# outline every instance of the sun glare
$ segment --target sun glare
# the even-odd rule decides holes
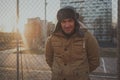
[[[25,27],[24,29],[25,25],[25,19],[21,20],[20,19],[17,25],[17,28],[22,38],[23,43],[26,48],[28,48],[28,46],[27,41],[25,37],[24,31]]]
[[[24,26],[25,22],[22,20],[20,20],[17,26],[18,29],[21,35],[22,34],[23,36],[24,32]]]

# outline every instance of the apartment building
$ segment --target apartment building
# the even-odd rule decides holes
[[[96,37],[99,41],[110,41],[112,40],[111,31],[112,25],[111,27],[112,23],[112,0],[60,0],[60,7],[68,6],[72,6],[75,7],[76,11],[84,18],[83,21],[87,27]]]

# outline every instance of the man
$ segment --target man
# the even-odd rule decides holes
[[[61,9],[60,9],[57,14],[58,23],[57,23],[55,31],[53,33],[48,39],[46,43],[46,51],[45,56],[46,54],[46,60],[51,69],[52,73],[52,80],[89,80],[89,73],[96,69],[99,65],[99,47],[97,42],[93,35],[91,35],[91,34],[87,29],[83,28],[85,26],[80,22],[78,20],[78,15],[77,17],[76,12],[73,8],[69,7],[65,7]]]

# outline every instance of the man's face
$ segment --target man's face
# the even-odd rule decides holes
[[[61,26],[63,31],[67,34],[71,34],[73,31],[74,33],[75,23],[74,19],[68,18],[70,19],[65,19],[61,21]]]

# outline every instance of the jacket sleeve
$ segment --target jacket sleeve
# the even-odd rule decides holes
[[[86,43],[87,49],[87,53],[89,66],[89,71],[91,72],[97,68],[100,64],[100,59],[99,50],[99,46],[97,41],[93,35],[89,32],[86,33],[88,33],[87,36],[87,45]]]
[[[46,61],[50,68],[52,67],[53,59],[53,51],[51,43],[51,39],[49,37],[46,43],[46,48],[45,53]]]

